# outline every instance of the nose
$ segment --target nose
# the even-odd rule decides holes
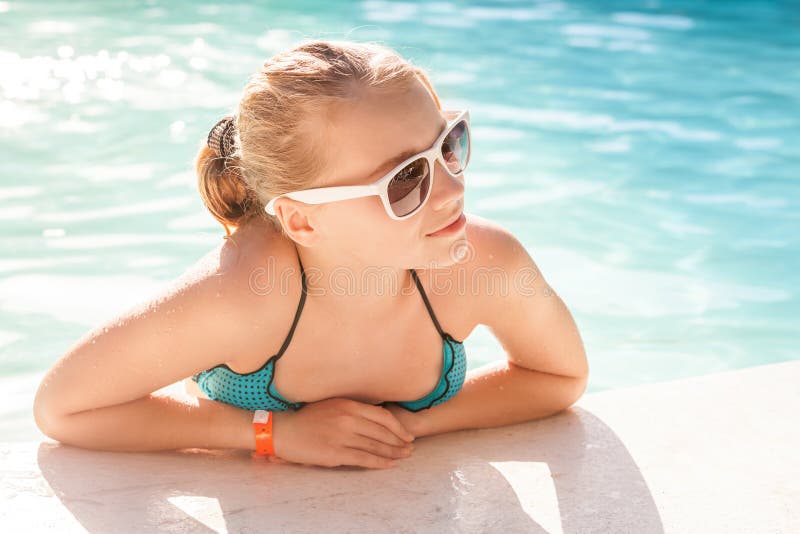
[[[433,210],[438,211],[447,211],[452,209],[452,205],[462,201],[464,194],[464,172],[457,176],[452,176],[444,166],[437,160],[434,166],[433,187],[429,201]]]

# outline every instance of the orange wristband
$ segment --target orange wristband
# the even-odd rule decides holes
[[[273,422],[272,411],[256,410],[254,414],[253,423],[256,447],[255,454],[261,456],[274,455],[273,434],[272,430]]]

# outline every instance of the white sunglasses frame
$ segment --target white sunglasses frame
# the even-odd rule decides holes
[[[430,197],[433,187],[435,171],[435,161],[440,161],[444,169],[453,177],[462,175],[470,160],[472,144],[472,137],[470,127],[469,110],[464,110],[443,110],[442,113],[449,114],[456,113],[455,117],[449,121],[438,138],[430,148],[408,158],[396,166],[381,178],[369,185],[345,186],[334,186],[315,188],[286,193],[275,197],[268,202],[264,209],[269,215],[275,215],[274,204],[277,199],[285,196],[304,203],[313,204],[319,204],[376,195],[380,197],[387,213],[393,220],[404,220],[418,213],[427,202]],[[388,185],[391,180],[402,168],[421,157],[425,158],[429,164],[430,180],[425,199],[412,211],[402,216],[395,215],[391,207],[388,196]],[[464,166],[458,173],[451,173],[441,153],[441,145],[454,126],[463,120],[466,125],[469,144],[467,156]]]

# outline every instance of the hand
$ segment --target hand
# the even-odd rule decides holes
[[[410,433],[416,438],[423,436],[422,432],[419,428],[417,413],[406,409],[394,402],[387,402],[384,407],[391,412]]]
[[[352,465],[373,468],[386,468],[394,465],[393,459],[408,457],[414,447],[408,443],[415,438],[387,408],[340,397],[335,397],[307,404],[297,411],[285,411],[273,412],[273,441],[276,458],[269,460],[283,463],[288,462],[333,467],[343,465]]]

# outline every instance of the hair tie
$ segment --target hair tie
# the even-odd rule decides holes
[[[207,139],[207,145],[214,150],[221,156],[225,158],[229,157],[231,153],[235,150],[235,138],[234,140],[235,131],[234,116],[226,116],[216,123],[209,133]]]

